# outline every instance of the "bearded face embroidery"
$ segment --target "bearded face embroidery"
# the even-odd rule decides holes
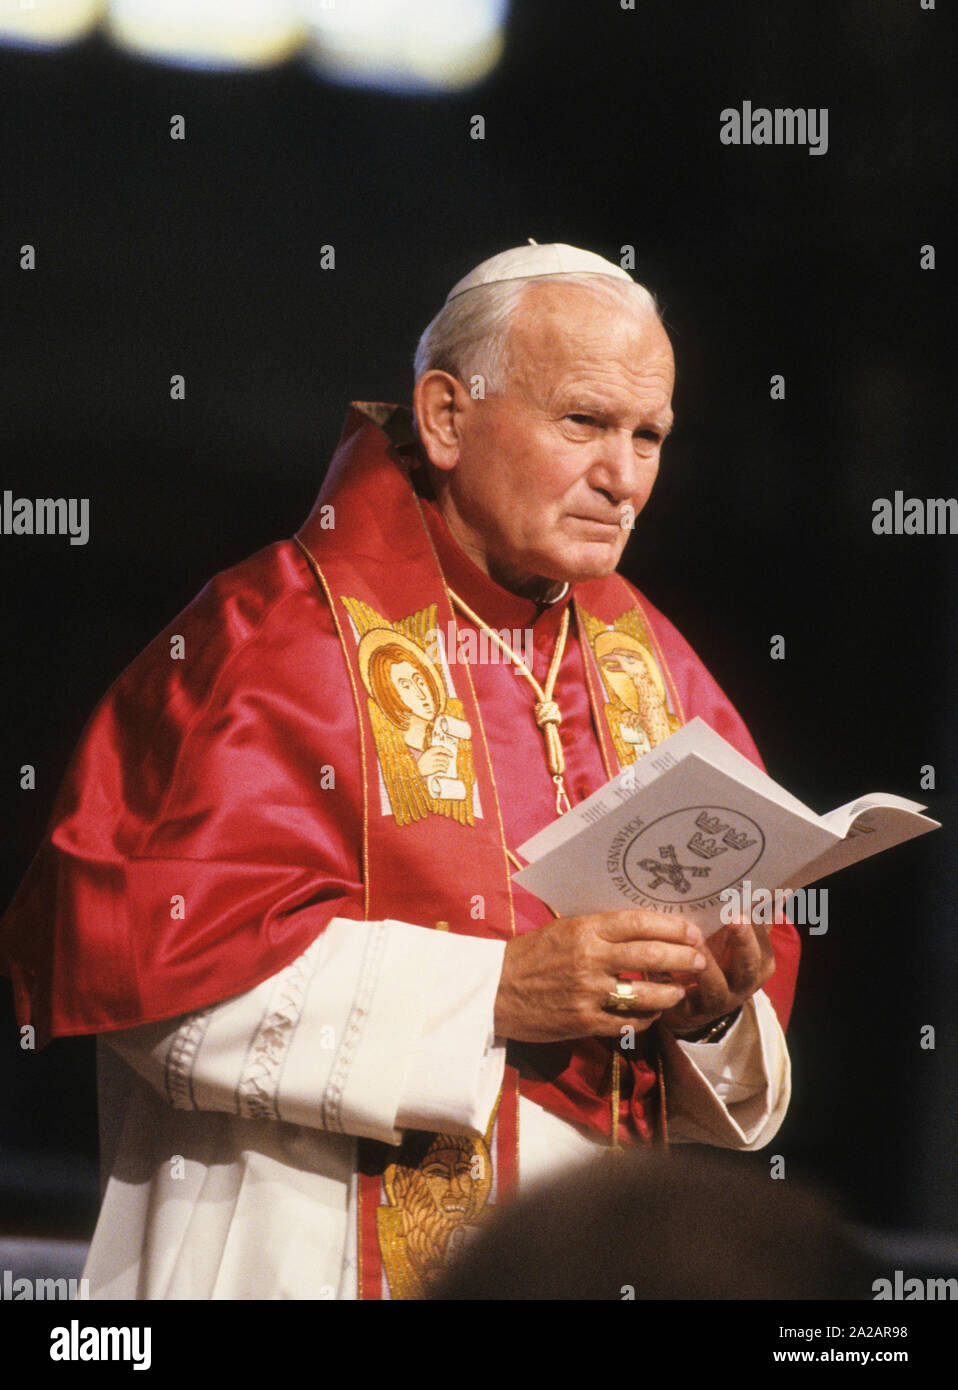
[[[449,816],[463,824],[473,824],[475,816],[480,815],[472,755],[472,728],[463,717],[462,703],[453,696],[450,676],[431,654],[429,636],[437,628],[435,604],[393,624],[358,599],[343,598],[357,637],[359,674],[368,697],[367,704],[380,766],[382,814],[392,814],[400,826],[433,814]]]
[[[580,611],[599,670],[606,695],[605,713],[620,767],[627,766],[661,742],[680,726],[680,721],[670,711],[664,681],[652,651],[652,643],[638,610],[632,609],[618,617],[611,628],[598,619]]]
[[[377,1208],[377,1232],[391,1297],[396,1300],[425,1298],[459,1252],[474,1238],[491,1209],[487,1205],[492,1185],[492,1161],[488,1142],[461,1136],[416,1134],[405,1141],[399,1161],[386,1167],[382,1183],[388,1204]]]

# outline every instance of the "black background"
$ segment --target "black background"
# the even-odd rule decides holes
[[[409,400],[414,342],[452,283],[482,258],[531,238],[582,245],[618,260],[622,245],[635,246],[636,274],[658,294],[678,357],[677,427],[623,567],[688,637],[742,712],[774,776],[820,812],[874,789],[926,801],[945,829],[829,881],[829,933],[807,936],[792,1029],[794,1102],[772,1150],[742,1159],[767,1171],[770,1151],[838,1192],[853,1217],[879,1227],[957,1233],[953,1154],[958,1137],[955,1037],[955,598],[958,537],[874,536],[874,498],[954,494],[954,303],[950,291],[953,44],[946,14],[903,0],[856,4],[650,1],[624,12],[616,0],[519,0],[509,23],[504,61],[488,81],[460,96],[403,98],[330,87],[297,60],[267,73],[215,76],[147,64],[92,39],[61,53],[0,52],[0,117],[4,134],[2,487],[16,495],[89,497],[92,535],[86,547],[55,537],[0,537],[4,661],[0,899],[9,901],[38,844],[69,754],[91,710],[120,670],[215,572],[298,527],[314,498],[350,399]],[[6,983],[0,981],[0,1230],[90,1234],[96,1211],[93,1043],[61,1040],[37,1056],[20,1051]],[[748,100],[769,107],[828,107],[829,150],[721,145],[719,112]],[[37,790],[19,790],[19,768],[36,765]],[[186,401],[169,400],[172,374],[186,376]],[[19,269],[21,245],[36,246],[37,270]],[[773,373],[786,376],[786,400],[769,399]],[[937,269],[920,270],[920,248],[935,245]],[[786,660],[770,660],[771,635],[785,636]],[[186,141],[169,139],[174,114],[186,117]],[[472,114],[486,118],[485,140],[469,139]],[[923,1024],[936,1027],[935,1051],[918,1046]],[[936,790],[920,790],[920,767],[935,767]],[[320,269],[321,245],[335,246],[335,270]]]

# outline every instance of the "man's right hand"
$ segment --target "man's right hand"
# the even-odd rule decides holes
[[[526,1042],[548,1042],[595,1036],[617,1036],[625,1023],[639,1030],[648,1028],[662,1012],[674,1008],[685,996],[685,986],[663,977],[700,972],[706,965],[700,929],[672,915],[639,909],[559,919],[508,942],[495,1007],[496,1036]],[[648,973],[656,978],[633,981],[635,1012],[614,1012],[603,1008],[621,973]]]

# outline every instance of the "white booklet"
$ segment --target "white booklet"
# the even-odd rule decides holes
[[[723,909],[739,892],[746,902],[757,890],[796,889],[897,844],[940,827],[939,823],[921,814],[925,807],[891,794],[869,794],[820,817],[755,766],[697,717],[577,806],[520,846],[519,853],[531,863],[513,877],[563,917],[638,907],[691,917],[707,936],[719,928]]]

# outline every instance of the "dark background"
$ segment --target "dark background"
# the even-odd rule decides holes
[[[953,1156],[958,1138],[956,1041],[955,618],[958,537],[874,536],[874,498],[954,494],[954,302],[950,293],[953,42],[946,15],[909,3],[648,3],[624,12],[616,0],[519,0],[509,24],[505,58],[493,76],[467,95],[405,98],[330,87],[296,61],[267,73],[216,76],[146,64],[93,39],[56,55],[0,50],[0,102],[5,168],[0,254],[4,333],[2,487],[17,495],[90,497],[91,541],[1,536],[4,678],[0,791],[4,821],[0,900],[8,902],[39,843],[66,760],[91,710],[117,674],[214,573],[298,527],[314,498],[350,399],[409,400],[414,342],[453,282],[481,259],[532,237],[589,247],[613,259],[634,244],[637,275],[658,294],[678,355],[677,424],[656,490],[627,553],[626,571],[684,632],[741,710],[774,776],[820,812],[875,789],[926,801],[945,829],[829,881],[829,933],[807,936],[792,1031],[795,1100],[771,1151],[742,1159],[767,1171],[770,1152],[837,1191],[854,1218],[880,1228],[958,1235]],[[0,1232],[91,1233],[97,1202],[93,1042],[59,1041],[39,1055],[21,1052],[5,980],[0,987]],[[719,111],[747,100],[762,106],[829,108],[829,151],[720,145]],[[37,790],[19,790],[19,768],[36,764]],[[22,244],[37,246],[37,270],[18,269]],[[186,401],[168,399],[172,374],[186,375]],[[786,376],[786,400],[769,399],[771,374]],[[172,115],[186,117],[186,141],[170,141]],[[785,636],[786,660],[769,659],[771,635]],[[935,1025],[936,1050],[919,1048],[921,1025]],[[935,244],[937,269],[919,269],[924,243]],[[474,113],[486,117],[486,140],[468,138]],[[321,245],[335,245],[336,269],[320,269]],[[918,786],[923,764],[935,766],[935,791]]]

